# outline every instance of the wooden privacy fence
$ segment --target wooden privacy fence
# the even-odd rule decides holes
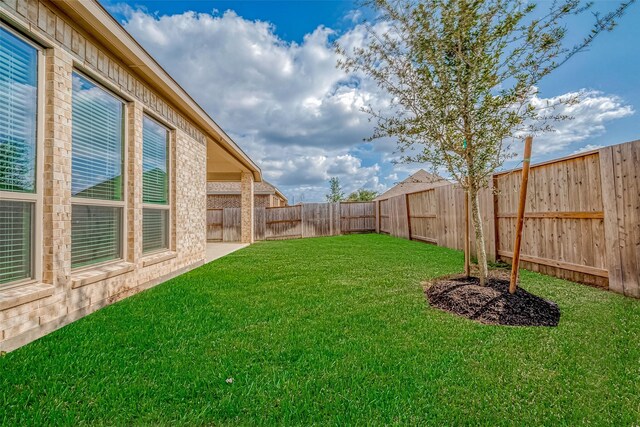
[[[330,236],[344,234],[376,231],[376,202],[343,202],[339,203],[312,203],[283,207],[254,208],[254,240],[274,240],[300,238]],[[208,209],[207,214],[207,240],[214,241],[235,242],[240,240],[241,226],[240,208],[226,208],[224,209]]]
[[[570,280],[605,287],[628,296],[640,297],[640,140],[531,166],[530,172],[521,255],[522,267]],[[423,241],[456,249],[464,249],[465,227],[464,191],[454,185],[450,185],[379,201],[378,231],[399,237]],[[489,188],[482,191],[479,197],[486,240],[485,249],[490,260],[501,259],[507,261],[512,259],[517,207],[520,188],[520,169],[494,175]],[[472,252],[475,252],[475,240],[472,233]]]
[[[464,213],[464,191],[453,185],[445,185],[421,192],[400,195],[380,201],[380,231],[397,237],[422,241],[456,249],[464,249],[464,241],[465,222]]]

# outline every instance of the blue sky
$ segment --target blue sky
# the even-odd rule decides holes
[[[221,13],[227,10],[233,10],[239,15],[249,20],[259,20],[271,22],[276,25],[275,32],[282,40],[302,42],[304,35],[313,31],[317,26],[324,25],[336,29],[345,29],[349,23],[343,19],[348,12],[356,8],[355,2],[328,0],[316,1],[312,0],[290,1],[249,0],[245,1],[198,1],[145,0],[141,1],[127,1],[128,5],[144,7],[151,12],[157,12],[161,14],[177,14],[188,10],[203,13],[211,13],[214,9]],[[113,14],[120,20],[126,19],[125,14],[121,13]],[[105,5],[123,3],[118,1],[101,1]]]
[[[335,56],[330,44],[334,39],[349,44],[362,34],[357,25],[362,19],[362,13],[352,1],[213,1],[102,0],[103,4],[210,114],[261,166],[266,177],[297,202],[321,200],[326,191],[328,176],[338,176],[348,192],[363,187],[381,191],[418,169],[421,165],[392,165],[393,143],[365,144],[361,139],[370,135],[371,125],[359,108],[364,103],[374,103],[383,96],[372,85],[362,81],[355,89],[346,76],[335,70]],[[614,144],[640,138],[636,112],[640,107],[640,87],[637,76],[640,64],[640,7],[635,4],[614,32],[601,35],[587,52],[579,54],[540,84],[540,98],[550,98],[583,90],[583,104],[570,112],[577,119],[558,125],[558,132],[539,138],[534,145],[534,161],[569,155],[577,150]],[[585,15],[568,22],[569,36],[574,39],[587,31],[592,18]],[[610,8],[614,1],[596,1],[596,9]]]

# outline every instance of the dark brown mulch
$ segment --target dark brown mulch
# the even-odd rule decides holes
[[[515,294],[511,295],[508,290],[510,281],[500,277],[490,277],[486,286],[479,286],[479,278],[473,277],[456,276],[435,280],[426,289],[425,293],[430,304],[435,307],[485,324],[492,324],[516,326],[557,326],[560,318],[560,311],[557,304],[534,295],[519,287]]]

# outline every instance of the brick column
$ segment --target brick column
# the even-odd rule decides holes
[[[43,282],[54,284],[56,294],[70,289],[71,261],[71,161],[72,139],[71,117],[72,111],[72,82],[73,62],[72,57],[61,48],[46,49],[45,60],[45,98],[44,172],[43,223]]]
[[[142,256],[142,171],[143,137],[143,105],[138,101],[127,104],[128,122],[127,154],[128,156],[126,165],[127,181],[127,260],[136,264]]]
[[[253,174],[250,172],[243,172],[241,176],[241,242],[250,244],[254,242],[254,183]]]

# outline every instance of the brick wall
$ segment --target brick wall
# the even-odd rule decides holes
[[[237,195],[207,195],[207,208],[210,209],[237,208],[241,208],[241,198],[239,194]]]
[[[213,195],[209,194],[207,198],[207,209],[241,208],[241,195]],[[279,201],[280,199],[272,195],[254,195],[254,207],[270,207],[279,206]]]
[[[241,189],[241,185],[240,181],[211,181],[207,183],[207,189],[208,193],[240,193]],[[267,182],[261,181],[263,182],[254,182],[254,190],[256,193],[271,194],[275,193],[275,188]]]
[[[254,207],[269,207],[276,206],[272,204],[272,196],[270,195],[256,195],[255,198]]]
[[[35,244],[42,249],[36,263],[42,268],[35,281],[10,288],[0,288],[0,351],[9,351],[102,307],[157,284],[203,263],[206,246],[206,154],[205,138],[200,131],[124,67],[118,60],[63,15],[50,2],[30,0],[2,0],[0,4],[1,17],[9,17],[15,28],[26,36],[33,35],[53,46],[44,50],[44,114],[44,133],[41,142],[45,167],[37,175],[44,185],[41,191],[42,223],[37,225],[42,234]],[[119,94],[128,101],[126,108],[127,133],[125,143],[128,159],[125,169],[126,181],[125,229],[126,255],[121,261],[75,271],[71,270],[71,95],[74,64],[90,74],[106,88]],[[142,252],[142,119],[144,111],[150,111],[171,129],[170,201],[171,249],[145,257]]]

